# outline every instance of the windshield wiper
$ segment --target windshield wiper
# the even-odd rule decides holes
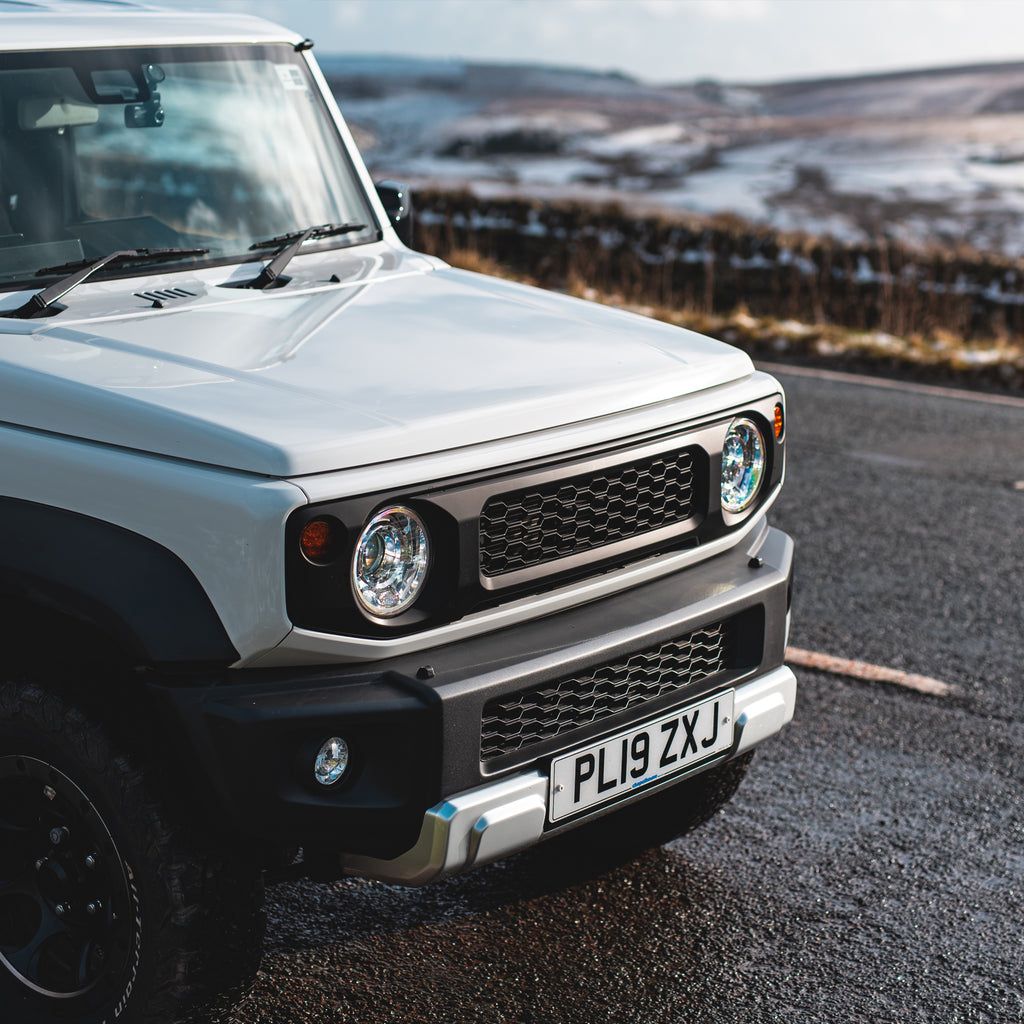
[[[59,304],[59,300],[97,271],[107,266],[126,263],[155,263],[208,254],[209,250],[202,248],[160,248],[152,249],[118,250],[98,260],[81,260],[39,270],[36,276],[47,276],[51,274],[69,274],[36,294],[16,310],[0,313],[2,317],[27,319],[54,315],[67,308]]]
[[[290,279],[282,276],[284,270],[307,240],[322,238],[351,233],[365,229],[367,225],[360,223],[344,223],[342,224],[326,224],[256,242],[249,247],[251,251],[278,246],[279,248],[272,259],[254,280],[236,286],[261,290],[286,284]]]

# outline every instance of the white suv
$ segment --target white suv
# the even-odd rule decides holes
[[[109,5],[24,2],[0,5],[0,578],[5,669],[0,688],[0,1002],[5,1022],[172,1020],[196,1005],[227,1005],[252,978],[260,953],[263,873],[284,870],[420,885],[548,840],[604,848],[658,843],[692,828],[730,797],[754,748],[792,716],[796,681],[784,664],[793,544],[765,519],[783,481],[786,414],[781,389],[741,353],[706,337],[583,302],[452,269],[407,247],[410,203],[399,185],[373,186],[304,39],[266,22]]]

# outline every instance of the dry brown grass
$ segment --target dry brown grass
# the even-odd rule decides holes
[[[1013,344],[1024,337],[1024,303],[1005,300],[1006,292],[1024,294],[1024,267],[1009,259],[958,249],[913,250],[880,236],[872,244],[844,245],[832,239],[790,232],[779,233],[728,214],[710,218],[627,215],[619,206],[537,202],[519,198],[481,200],[465,193],[425,193],[418,202],[430,215],[419,227],[419,247],[449,259],[475,253],[541,285],[581,295],[589,287],[624,304],[639,304],[709,314],[729,314],[744,307],[750,314],[911,337],[933,337],[944,331],[967,341],[1003,340]]]
[[[536,283],[526,275],[513,274],[510,269],[491,257],[483,254],[477,250],[463,247],[457,247],[446,253],[445,259],[451,266],[472,272],[514,280],[524,283],[531,284]]]

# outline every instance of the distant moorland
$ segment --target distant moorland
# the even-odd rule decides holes
[[[375,177],[410,181],[418,191],[418,245],[456,263],[501,272],[697,327],[779,358],[829,359],[1024,391],[1024,64],[1009,64],[739,87],[709,80],[676,86],[652,86],[620,75],[561,68],[358,57],[325,59],[326,73]]]

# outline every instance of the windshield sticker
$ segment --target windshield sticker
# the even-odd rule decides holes
[[[286,64],[275,65],[281,83],[285,89],[290,90],[307,91],[307,84],[300,69],[294,65]]]

